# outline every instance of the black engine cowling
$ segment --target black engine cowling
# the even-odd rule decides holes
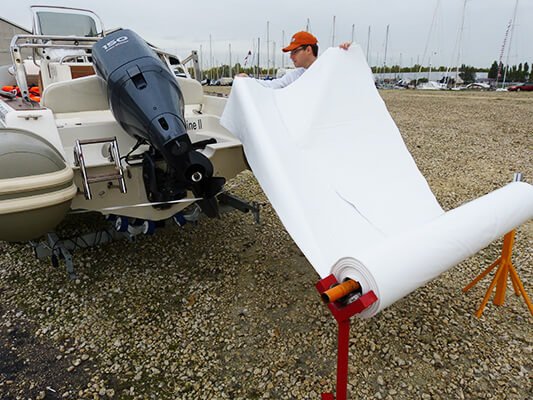
[[[106,81],[109,104],[115,118],[130,135],[148,142],[165,160],[176,185],[192,190],[195,195],[209,200],[199,203],[209,216],[219,215],[214,198],[225,182],[224,178],[213,178],[213,167],[209,159],[194,149],[186,130],[186,124],[184,118],[184,100],[178,82],[163,62],[144,40],[131,30],[119,30],[107,36],[94,44],[92,51],[96,73]],[[176,195],[165,200],[174,200],[178,197],[184,197],[186,190],[169,190]]]

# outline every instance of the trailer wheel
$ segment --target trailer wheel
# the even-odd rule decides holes
[[[123,216],[117,216],[117,217],[114,224],[115,230],[119,232],[125,232],[128,230],[129,222],[127,217]]]
[[[186,223],[187,222],[185,218],[182,213],[176,213],[172,218],[173,220],[178,226],[183,227]]]
[[[146,235],[151,235],[154,233],[155,229],[155,222],[153,221],[147,221],[149,220],[145,221],[144,222],[142,226],[142,233]]]

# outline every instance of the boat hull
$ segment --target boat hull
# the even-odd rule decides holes
[[[47,232],[52,230],[62,221],[69,209],[72,200],[77,193],[77,189],[73,182],[74,171],[67,166],[65,160],[50,143],[32,132],[18,129],[0,129],[0,240],[12,242],[25,241],[37,238]]]
[[[53,230],[65,217],[70,207],[70,201],[66,201],[58,204],[47,207],[39,207],[35,209],[12,213],[0,214],[0,226],[5,227],[9,227],[9,229],[0,229],[0,240],[10,242],[23,242],[38,238],[44,234]]]

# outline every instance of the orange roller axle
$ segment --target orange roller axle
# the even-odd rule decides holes
[[[326,304],[336,301],[340,299],[348,294],[360,289],[360,284],[354,280],[348,279],[342,283],[326,291],[321,294],[322,301]]]

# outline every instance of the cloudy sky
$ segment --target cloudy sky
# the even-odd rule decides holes
[[[365,52],[369,47],[369,60],[372,65],[384,65],[386,31],[389,24],[386,65],[399,64],[409,66],[417,62],[434,65],[452,65],[457,62],[485,68],[499,58],[508,25],[513,16],[516,0],[467,0],[462,33],[462,40],[458,41],[465,0],[334,0],[315,2],[311,8],[309,0],[271,0],[267,1],[215,0],[190,1],[176,0],[95,0],[89,1],[73,0],[53,1],[4,0],[1,17],[30,28],[29,4],[42,4],[89,8],[100,16],[106,28],[121,27],[132,29],[149,41],[182,57],[186,57],[192,49],[201,50],[204,67],[209,65],[210,49],[215,64],[228,63],[230,43],[233,63],[242,62],[249,50],[254,51],[260,38],[262,64],[266,64],[267,20],[269,24],[270,65],[282,66],[281,47],[287,44],[293,33],[305,29],[309,21],[310,30],[318,39],[321,50],[352,39],[352,33]],[[533,0],[519,0],[510,53],[505,53],[503,61],[512,64],[523,62],[533,63]],[[370,41],[368,46],[368,28],[370,27]],[[286,57],[285,66],[291,61]]]

